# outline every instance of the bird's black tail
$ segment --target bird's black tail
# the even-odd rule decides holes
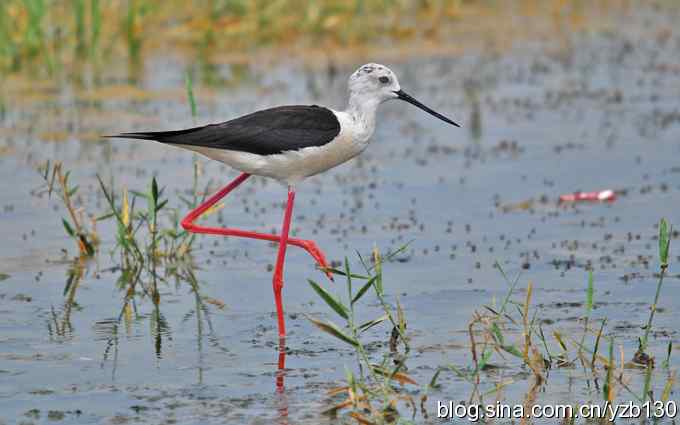
[[[195,132],[206,127],[196,127],[182,130],[153,132],[130,132],[113,135],[103,136],[109,138],[126,138],[131,139],[152,140],[164,143],[180,143],[180,141]]]

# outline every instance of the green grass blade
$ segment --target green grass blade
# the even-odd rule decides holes
[[[352,305],[356,303],[367,291],[374,283],[376,280],[376,276],[374,276],[360,288],[358,292],[356,293],[351,301]]]
[[[639,351],[644,352],[647,348],[649,336],[651,330],[654,317],[657,309],[664,278],[668,265],[667,261],[670,243],[668,224],[665,219],[661,219],[659,225],[660,271],[654,301],[650,309],[650,314],[645,328],[645,332],[640,342],[640,346]]]
[[[75,237],[75,232],[69,223],[66,219],[62,218],[62,222],[64,227],[66,231],[71,237]]]
[[[388,319],[388,315],[384,315],[376,319],[371,320],[362,324],[357,327],[360,332],[364,332],[373,327],[383,322]]]
[[[324,322],[313,318],[309,316],[306,316],[307,319],[318,328],[323,331],[347,343],[356,347],[359,346],[359,342],[354,338],[350,336],[345,333],[336,325],[331,322]]]
[[[667,369],[670,367],[670,359],[672,352],[673,347],[672,340],[668,342],[667,348],[667,352],[666,357],[663,363],[663,367]]]
[[[491,329],[492,333],[499,343],[501,345],[505,344],[504,343],[504,337],[497,323],[493,322],[491,326]]]
[[[155,177],[152,178],[151,187],[151,198],[155,207],[156,203],[157,204],[159,193],[157,182],[155,178]]]
[[[90,56],[94,57],[96,51],[98,46],[99,37],[101,32],[102,16],[100,4],[100,0],[90,0],[90,25],[91,29],[90,36]]]
[[[523,358],[524,357],[522,353],[520,352],[518,348],[513,345],[501,345],[501,348],[505,351],[519,358]]]
[[[594,283],[593,272],[591,268],[589,271],[588,282],[588,286],[586,296],[586,311],[588,316],[589,316],[591,311],[592,311],[593,306],[594,290]]]
[[[312,280],[308,280],[309,284],[322,299],[339,315],[343,318],[347,320],[349,317],[348,312],[348,308],[336,297],[331,294],[315,282]]]
[[[595,367],[595,363],[597,358],[600,341],[603,333],[603,330],[606,324],[607,319],[603,319],[595,341],[591,362],[591,367],[593,368]]]
[[[185,75],[185,84],[187,95],[188,100],[190,105],[192,119],[197,117],[197,107],[194,94],[193,85],[193,81],[191,75],[188,70]]]
[[[347,276],[346,272],[340,269],[330,267],[325,269],[327,271],[333,274],[335,274],[343,276]],[[354,273],[350,273],[349,276],[354,279],[366,280],[371,278],[370,277],[370,276],[363,275]]]
[[[668,264],[669,238],[669,234],[667,221],[665,219],[661,219],[659,226],[659,254],[660,262],[662,266]]]
[[[446,367],[459,377],[469,382],[474,383],[469,374],[460,369],[454,365],[449,363]]]
[[[610,392],[612,389],[612,382],[614,374],[614,354],[613,356],[614,341],[612,337],[609,342],[609,350],[607,370],[606,376],[606,380],[603,386],[603,397],[605,401],[610,401]]]

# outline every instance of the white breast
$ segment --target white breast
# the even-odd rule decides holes
[[[333,111],[340,122],[341,132],[330,142],[320,147],[309,147],[294,151],[287,151],[280,154],[270,155],[261,155],[245,152],[184,145],[177,145],[184,148],[195,151],[207,157],[224,163],[240,171],[255,175],[259,175],[276,179],[288,185],[293,185],[308,177],[325,171],[349,160],[361,153],[367,147],[374,128],[363,120],[355,118],[347,112]]]

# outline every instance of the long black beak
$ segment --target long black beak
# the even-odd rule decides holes
[[[441,120],[446,122],[457,127],[460,127],[460,125],[443,115],[431,109],[420,102],[402,90],[394,91],[398,98],[414,105],[419,108],[440,119]]]

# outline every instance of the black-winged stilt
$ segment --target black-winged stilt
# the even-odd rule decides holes
[[[259,111],[222,123],[175,131],[122,133],[112,137],[153,140],[189,149],[226,164],[242,172],[238,177],[186,216],[180,224],[189,232],[259,239],[280,243],[273,278],[273,287],[277,313],[279,336],[285,337],[285,325],[281,295],[286,248],[289,244],[305,249],[332,280],[324,254],[313,241],[288,237],[295,195],[295,185],[306,178],[325,171],[349,160],[358,155],[366,148],[375,129],[377,108],[383,102],[394,99],[401,99],[454,126],[460,125],[422,104],[402,90],[395,74],[385,66],[371,63],[362,66],[352,74],[349,80],[349,102],[346,110],[338,111],[318,106],[283,106]],[[280,236],[236,229],[199,226],[193,222],[203,213],[252,175],[274,178],[288,186],[288,197]]]

